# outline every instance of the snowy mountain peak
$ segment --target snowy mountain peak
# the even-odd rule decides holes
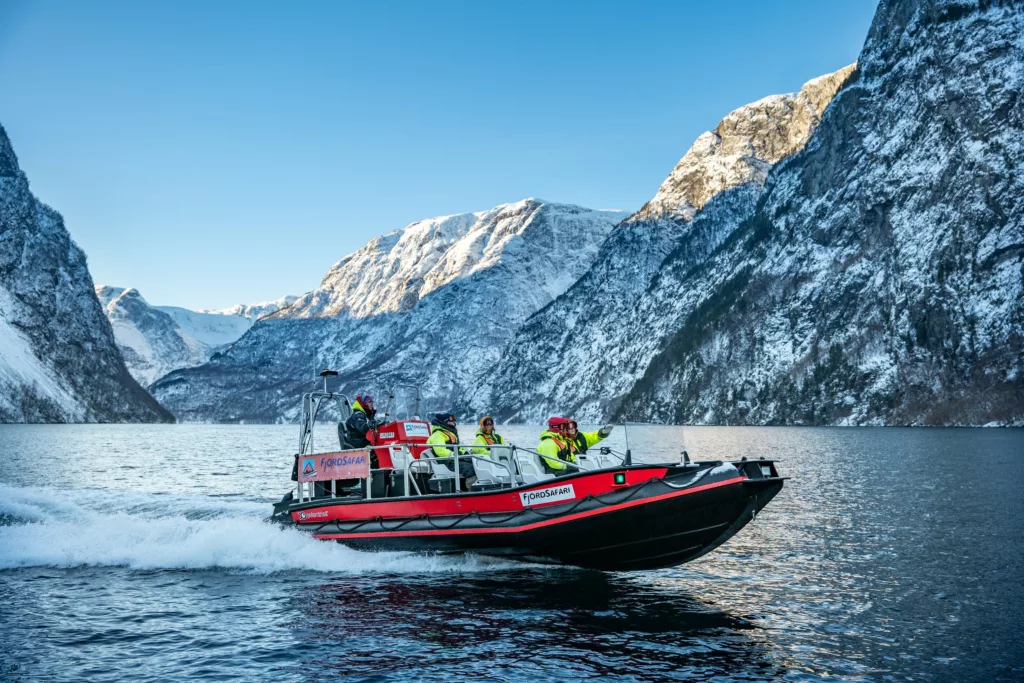
[[[220,311],[194,311],[178,307],[150,305],[137,289],[100,285],[95,287],[96,294],[113,329],[117,344],[133,377],[145,386],[173,370],[195,366],[206,362],[214,352],[235,341],[247,331],[258,318],[293,302],[298,297],[286,296],[276,301],[250,305],[240,305]]]
[[[102,306],[106,307],[110,303],[121,295],[126,289],[107,285],[95,285],[95,292]]]
[[[700,135],[664,182],[653,199],[630,219],[647,220],[665,218],[692,221],[696,213],[713,197],[728,189],[749,182],[763,184],[771,167],[805,145],[817,125],[826,106],[856,69],[855,63],[837,71],[808,81],[798,93],[769,96],[739,108],[726,115],[713,130]]]
[[[484,211],[429,218],[375,239],[331,268],[319,288],[282,311],[262,318],[241,339],[200,367],[173,372],[150,387],[165,405],[174,406],[183,420],[276,420],[294,417],[297,398],[307,386],[311,367],[330,367],[340,373],[335,388],[344,393],[383,392],[401,382],[422,386],[425,404],[431,409],[452,408],[494,364],[518,327],[531,315],[563,293],[587,270],[622,213],[526,199]]]
[[[223,309],[200,309],[198,313],[227,316],[237,316],[254,321],[264,316],[290,306],[298,300],[299,296],[287,295],[276,300],[251,304],[241,304]]]
[[[410,310],[425,296],[449,283],[495,266],[506,256],[526,247],[527,236],[533,230],[543,231],[580,222],[600,222],[609,227],[623,218],[622,212],[590,210],[579,206],[548,203],[530,198],[483,211],[437,217],[414,222],[399,230],[371,240],[363,248],[339,261],[325,276],[319,288],[305,295],[285,310],[274,314],[274,318],[300,318],[333,317],[343,314],[358,318],[384,313]],[[573,230],[559,231],[546,236],[552,246],[572,244]],[[556,295],[572,282],[554,284]],[[538,248],[539,242],[528,248]]]

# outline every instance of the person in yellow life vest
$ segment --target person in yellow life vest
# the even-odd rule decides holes
[[[585,455],[588,449],[609,436],[615,426],[609,423],[598,430],[591,432],[582,432],[578,431],[578,426],[575,420],[570,419],[567,424],[567,437],[569,441],[571,449],[574,455]]]
[[[443,447],[449,444],[455,444],[459,442],[456,417],[451,413],[436,413],[432,421],[431,433],[426,443],[432,446],[431,453],[433,457],[451,459],[441,462],[454,473],[454,449]],[[459,476],[465,480],[465,487],[471,486],[476,480],[476,474],[471,457],[459,458]],[[468,451],[463,448],[459,448],[459,456],[468,455]]]
[[[541,434],[537,452],[541,457],[541,461],[546,471],[561,476],[578,471],[577,467],[570,467],[566,463],[577,464],[577,460],[571,449],[567,434],[568,419],[560,417],[551,417],[548,421],[548,429]]]
[[[475,446],[484,446],[503,445],[505,442],[502,436],[494,430],[494,422],[492,416],[485,416],[479,421],[479,426],[474,443]],[[480,455],[490,456],[492,451],[488,448],[473,448],[474,453]]]

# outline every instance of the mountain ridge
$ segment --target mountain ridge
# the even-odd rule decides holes
[[[424,386],[427,404],[449,407],[470,383],[497,360],[497,353],[524,318],[562,292],[589,265],[608,232],[623,216],[618,213],[528,199],[483,211],[426,219],[374,239],[330,268],[319,286],[285,309],[264,317],[239,341],[198,368],[174,372],[154,384],[153,393],[188,419],[227,421],[244,420],[274,421],[292,418],[297,407],[298,392],[308,383],[313,367],[330,367],[338,371],[337,388],[352,394],[368,390],[380,393],[397,383],[414,382]],[[557,244],[576,244],[576,260],[566,267]],[[261,395],[264,404],[235,397]]]
[[[665,261],[674,253],[685,253],[689,259],[699,259],[714,249],[754,208],[769,167],[800,148],[811,137],[829,98],[855,73],[855,64],[809,81],[795,94],[769,96],[728,113],[713,131],[705,132],[690,146],[651,201],[616,227],[603,246],[594,266],[563,295],[526,321],[489,375],[493,381],[476,391],[462,407],[465,412],[490,412],[505,420],[539,422],[551,414],[568,413],[592,423],[608,418],[620,397],[626,394],[685,311],[679,308],[676,294],[666,287],[664,295],[650,288],[660,281]]]
[[[859,77],[837,97],[808,147],[773,169],[758,209],[726,244],[680,281],[695,301],[693,311],[619,407],[620,418],[724,424],[884,424],[935,425],[1024,423],[1024,301],[1021,280],[1024,275],[1024,182],[1016,171],[1024,162],[1024,38],[1024,12],[1019,4],[882,0],[861,56]]]

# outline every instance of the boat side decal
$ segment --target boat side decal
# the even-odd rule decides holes
[[[519,493],[519,497],[523,507],[548,504],[576,499],[576,495],[572,483],[564,485],[534,490],[526,491]]]

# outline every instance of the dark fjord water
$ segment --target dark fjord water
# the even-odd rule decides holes
[[[791,481],[755,522],[710,556],[673,570],[617,575],[571,569],[526,566],[475,558],[361,553],[264,524],[270,503],[286,490],[296,427],[180,426],[0,426],[0,680],[329,680],[563,680],[592,677],[627,680],[937,680],[980,681],[1024,679],[1024,651],[1019,630],[1024,623],[1024,430],[687,428],[686,447],[698,459],[774,456]],[[668,427],[630,428],[633,452],[677,459],[685,430]],[[537,429],[509,428],[506,435],[532,446]],[[621,427],[611,440],[622,447]]]

